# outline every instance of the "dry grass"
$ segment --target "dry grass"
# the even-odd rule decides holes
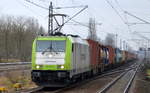
[[[9,79],[10,78],[4,77],[0,77],[0,86],[2,87],[11,88],[12,86],[11,87],[12,83]]]
[[[29,72],[19,71],[12,71],[10,72],[6,72],[8,73],[4,76],[1,76],[0,79],[0,87],[4,87],[8,89],[9,93],[11,93],[15,91],[16,89],[14,87],[15,84],[17,83],[21,84],[22,88],[20,89],[28,89],[32,87],[36,87],[36,85],[31,81],[30,74]]]
[[[0,59],[0,62],[21,62],[21,60],[17,59]]]

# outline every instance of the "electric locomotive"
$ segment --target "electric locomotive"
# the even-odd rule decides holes
[[[71,82],[73,82],[79,78],[86,75],[89,75],[90,71],[90,64],[89,59],[90,61],[89,50],[89,45],[87,41],[80,38],[81,37],[63,36],[41,36],[43,37],[38,37],[34,40],[32,50],[32,70],[31,74],[32,80],[33,81],[38,85],[43,86],[53,86],[51,87],[60,86],[65,86]]]

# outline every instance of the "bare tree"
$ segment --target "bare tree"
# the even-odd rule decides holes
[[[41,31],[45,32],[43,28],[44,27],[39,27],[38,21],[36,19],[32,18],[19,17],[7,16],[1,16],[0,19],[0,52],[0,61],[5,61],[3,60],[9,61],[7,60],[13,59],[23,61],[30,61],[31,57],[32,41],[33,43],[33,41],[40,31]]]
[[[89,33],[88,38],[96,41],[97,39],[96,30],[96,26],[95,19],[91,18],[89,20]]]
[[[109,33],[109,35],[108,33],[105,39],[105,45],[109,45],[110,46],[115,47],[115,35]]]

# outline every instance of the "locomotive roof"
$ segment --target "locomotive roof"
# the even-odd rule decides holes
[[[72,42],[73,43],[78,43],[82,44],[89,45],[87,41],[83,39],[82,39],[79,37],[74,37],[68,36],[68,37]]]
[[[69,40],[73,43],[77,43],[87,45],[89,45],[87,41],[88,40],[85,40],[79,37],[65,36],[41,36],[36,39],[40,40],[39,39],[47,40],[49,38],[59,39],[57,40],[62,39],[69,38]]]

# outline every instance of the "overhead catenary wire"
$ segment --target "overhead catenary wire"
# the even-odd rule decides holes
[[[68,7],[70,6],[66,7],[58,7],[52,9],[57,9],[70,8],[75,8],[86,7],[87,8],[89,6],[85,6],[81,5],[79,6],[72,6]],[[44,7],[33,2],[29,0],[24,0],[38,7],[48,10],[48,8]],[[70,19],[74,22],[86,27],[89,27],[87,25],[83,24],[80,22],[78,22],[72,19],[73,18],[68,16],[70,22]],[[83,11],[80,11],[77,15],[81,12]],[[38,1],[42,1],[44,0],[40,0]],[[75,14],[73,17],[76,16]],[[54,13],[56,13],[55,11]],[[67,19],[67,21],[68,21],[68,20]]]
[[[124,13],[125,10],[121,7],[118,0],[115,0],[116,3],[122,12]],[[125,20],[128,21],[125,15],[124,16]]]
[[[133,25],[142,24],[150,24],[150,22],[147,21],[134,15],[133,14],[126,11],[121,7],[118,1],[119,0],[115,0],[116,3],[123,13],[133,17],[145,23],[129,23],[125,15],[126,22],[127,20],[126,24],[127,24],[129,29],[131,30],[129,26]]]
[[[128,28],[129,32],[133,32],[132,31],[129,24],[126,24]],[[128,20],[126,15],[125,14],[126,23],[128,23]]]
[[[127,24],[127,20],[128,21],[126,17],[125,18],[124,20],[123,18],[119,13],[115,7],[107,0],[105,0],[111,7],[116,13],[120,18],[125,25],[127,25],[127,27],[130,33],[131,31],[131,29],[129,24]],[[117,0],[115,0],[115,1],[120,8],[122,12],[123,11],[124,13],[124,9],[122,8]],[[126,21],[125,22],[125,20],[126,20]]]
[[[88,23],[85,23],[79,22],[73,19],[70,21],[72,21],[82,26],[89,28],[89,25],[85,25]],[[102,25],[102,23],[97,23],[94,25]]]
[[[38,0],[41,4],[42,1],[42,4],[45,4],[41,6],[48,6],[50,1],[40,0]],[[36,0],[34,0],[36,1],[38,1]]]
[[[49,0],[38,0],[46,3],[49,3],[51,1]]]
[[[123,12],[127,14],[128,14],[128,15],[133,17],[145,23],[146,24],[150,24],[150,22],[147,21],[134,15],[126,11]]]
[[[118,1],[119,0],[115,0],[116,4],[117,4],[121,11],[125,11],[124,10],[120,5]]]
[[[49,10],[49,8],[47,8],[38,4],[36,4],[36,3],[29,0],[24,0],[27,1],[29,3],[30,3],[36,6],[44,9]]]
[[[121,20],[127,27],[130,33],[132,31],[129,24],[127,24],[127,20],[128,21],[126,17],[125,16],[124,14],[124,16],[125,18],[124,19],[118,11],[109,0],[105,0],[111,7],[117,15],[118,15]],[[124,13],[124,9],[122,8],[117,0],[115,0],[116,4],[119,6],[120,10]]]
[[[55,29],[53,30],[55,31],[63,26],[68,22],[71,20],[83,11],[87,8],[89,7],[87,6],[85,6],[85,7],[75,14],[67,20],[59,27],[58,27]]]
[[[48,10],[49,9],[45,7],[37,4],[29,0],[24,0],[38,7]],[[86,27],[88,27],[88,26],[82,23],[76,21],[70,18],[69,19],[70,22],[70,19],[74,22]],[[72,8],[70,7],[59,7],[57,8],[54,9],[67,8]],[[117,10],[115,11],[119,14],[123,21],[125,21],[123,19]],[[77,7],[84,7],[81,5],[79,6],[77,6]],[[76,6],[74,6],[72,7],[75,8]],[[115,9],[113,6],[112,7]],[[42,1],[43,1],[44,0],[42,0]],[[55,11],[55,13],[56,13],[56,12]],[[56,30],[57,30],[57,29],[56,28]]]
[[[49,10],[49,8],[47,8],[35,3],[36,2],[32,2],[29,0],[24,0],[27,1],[29,3],[34,5],[40,8],[47,10]],[[52,11],[55,13],[58,13],[54,11]]]
[[[45,16],[41,15],[33,10],[29,7],[28,6],[23,4],[20,0],[16,0],[18,3],[24,7],[32,12],[33,12],[42,17],[43,17]]]
[[[76,6],[64,7],[57,7],[53,9],[56,9],[69,8],[73,8],[86,7],[87,8],[89,6],[85,6],[81,5],[80,6]],[[29,3],[30,3],[36,6],[44,9],[49,10],[48,8],[44,7],[33,2],[29,0],[24,0],[27,1]],[[68,16],[69,19],[72,19],[72,21],[86,27],[89,27],[86,25],[81,23],[74,20],[70,17]],[[52,12],[57,13],[55,11]],[[42,1],[44,0],[39,0]],[[82,11],[81,10],[81,12],[82,12]],[[75,16],[76,16],[76,15],[75,14]]]
[[[53,9],[60,9],[73,8],[81,8],[86,6],[83,5],[79,5],[81,6],[72,6],[60,7],[56,7]]]
[[[71,21],[75,22],[76,23],[85,27],[88,27],[89,29],[89,26],[77,21],[73,19]]]
[[[111,7],[120,18],[125,25],[126,23],[122,17],[113,5],[107,0],[105,0]]]
[[[71,26],[69,26],[73,31],[79,35],[82,34],[77,31],[79,30],[75,30],[75,28]]]
[[[133,34],[136,35],[141,36],[139,37],[143,38],[147,40],[150,40],[148,37],[146,37],[143,35],[135,31],[134,30]]]
[[[86,7],[84,5],[81,5],[77,6],[72,6],[60,7],[55,7],[52,9],[60,9],[73,8],[79,8]],[[44,9],[49,10],[49,9],[36,3],[29,0],[24,0],[36,6]]]

